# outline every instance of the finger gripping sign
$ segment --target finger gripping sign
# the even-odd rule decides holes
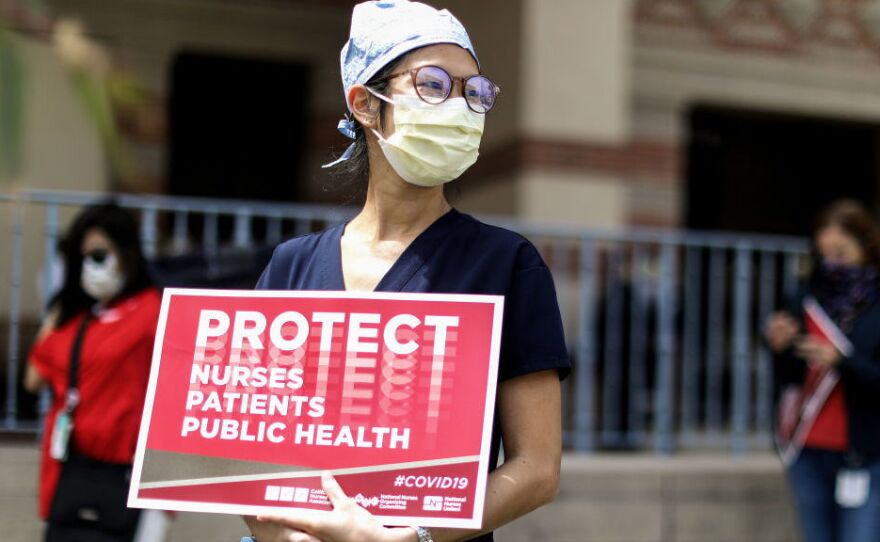
[[[240,514],[268,514],[292,509],[328,510],[332,507],[321,485],[321,472],[331,470],[346,494],[387,524],[469,528],[481,528],[494,408],[503,305],[503,297],[469,295],[165,289],[129,497],[130,507]]]

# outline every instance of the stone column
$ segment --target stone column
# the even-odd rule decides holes
[[[517,9],[518,27],[512,28],[510,11],[504,10],[507,32],[504,39],[481,44],[481,34],[496,17],[485,11],[482,18],[471,17],[465,8],[463,16],[482,57],[488,47],[490,59],[515,57],[515,81],[508,80],[498,111],[505,129],[502,137],[491,132],[476,174],[469,176],[476,188],[466,185],[464,203],[491,212],[513,213],[522,218],[592,226],[618,226],[627,220],[627,187],[619,181],[628,157],[620,148],[630,142],[631,6],[629,1],[585,0],[520,0],[507,6]],[[484,60],[484,68],[491,74],[494,66]],[[497,119],[489,118],[490,129]]]

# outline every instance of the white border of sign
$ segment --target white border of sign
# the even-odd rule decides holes
[[[483,431],[479,459],[473,516],[469,519],[447,519],[432,517],[406,516],[375,516],[385,525],[418,525],[432,527],[469,528],[481,529],[483,515],[496,393],[504,300],[503,296],[454,294],[370,292],[263,290],[223,290],[166,288],[163,295],[153,352],[149,383],[140,428],[128,500],[129,507],[183,511],[251,515],[287,512],[291,507],[252,506],[139,498],[136,492],[140,485],[148,431],[152,414],[170,303],[173,296],[306,298],[364,299],[480,303],[493,305],[492,335],[490,345],[489,373],[487,394],[483,416]],[[327,513],[319,510],[310,510],[317,514]]]

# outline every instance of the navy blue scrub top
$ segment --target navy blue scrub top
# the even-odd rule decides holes
[[[558,370],[562,379],[571,371],[554,284],[549,270],[534,246],[519,234],[482,223],[470,216],[453,209],[435,221],[407,247],[376,287],[376,291],[389,292],[472,294],[504,295],[505,301],[498,382],[541,370]],[[340,242],[346,224],[341,224],[324,231],[295,238],[278,246],[257,284],[256,289],[345,291]],[[490,469],[497,466],[501,438],[497,421],[493,426]],[[493,540],[490,534],[473,540]]]

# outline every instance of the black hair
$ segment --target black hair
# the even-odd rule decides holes
[[[363,126],[352,116],[355,136],[353,153],[349,159],[335,166],[333,176],[340,180],[339,185],[348,188],[347,192],[351,195],[351,200],[362,199],[365,195],[370,173],[370,168],[366,135]],[[378,93],[386,95],[390,81],[389,77],[412,51],[410,51],[392,61],[371,77],[365,85]],[[378,117],[380,128],[387,105],[385,101],[378,99],[379,104]]]
[[[121,267],[126,276],[126,281],[121,291],[111,302],[131,295],[153,285],[147,262],[141,248],[137,223],[131,214],[112,201],[86,207],[74,220],[60,245],[60,250],[64,261],[65,277],[61,289],[55,294],[50,302],[50,307],[55,308],[59,311],[56,327],[61,325],[77,314],[92,307],[97,302],[83,290],[80,284],[83,258],[81,252],[82,243],[88,231],[96,227],[112,241],[119,253]]]
[[[866,264],[880,271],[880,229],[863,204],[856,200],[848,199],[839,199],[828,205],[819,215],[815,222],[813,233],[814,245],[819,233],[830,226],[837,226],[856,241],[863,251]],[[814,246],[814,257],[819,260],[818,248]]]

